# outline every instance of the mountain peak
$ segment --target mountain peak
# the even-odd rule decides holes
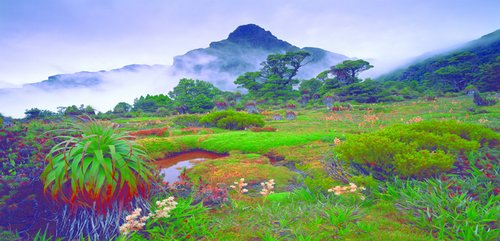
[[[236,42],[243,40],[246,41],[253,39],[278,39],[269,31],[267,31],[261,27],[255,24],[245,24],[247,25],[242,25],[237,27],[233,32],[229,34],[228,40]]]
[[[270,32],[255,24],[245,24],[237,27],[234,31],[230,33],[227,39],[220,41],[211,43],[209,47],[218,48],[223,47],[227,43],[231,43],[239,45],[243,45],[254,48],[259,48],[268,50],[285,49],[290,52],[298,48],[286,42],[279,39]]]

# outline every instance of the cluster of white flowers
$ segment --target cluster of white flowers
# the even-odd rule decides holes
[[[359,187],[355,184],[353,183],[349,183],[349,185],[345,186],[337,186],[328,190],[328,192],[334,192],[335,195],[339,195],[347,193],[354,193],[358,191],[358,190],[361,191],[366,190],[363,186]],[[358,192],[358,193],[360,196],[361,200],[364,200],[365,198],[362,194]]]
[[[239,193],[241,194],[246,193],[249,191],[245,188],[248,184],[243,181],[245,181],[244,178],[241,178],[239,182],[234,182],[235,185],[231,185],[230,188],[235,189]],[[236,185],[238,186],[235,186]]]
[[[336,145],[340,145],[341,144],[341,140],[336,137],[334,140],[334,144]]]
[[[170,197],[161,201],[157,201],[156,204],[158,209],[156,210],[155,214],[150,213],[149,217],[160,218],[165,218],[170,217],[169,212],[175,208],[177,204],[178,203],[174,201],[174,197]]]
[[[267,196],[267,195],[275,192],[273,192],[274,186],[275,184],[274,179],[272,179],[267,182],[265,182],[261,183],[262,188],[263,188],[261,192],[259,193],[262,194],[263,196]]]
[[[139,217],[142,211],[142,209],[140,208],[136,208],[130,215],[126,216],[126,222],[119,228],[120,232],[121,233],[125,235],[133,231],[137,231],[143,228],[147,219],[148,219],[148,216]]]
[[[146,222],[149,218],[165,218],[170,217],[169,212],[176,207],[177,203],[174,201],[174,197],[169,197],[169,198],[156,202],[157,209],[154,213],[152,212],[145,216],[140,217],[142,210],[141,208],[136,208],[130,215],[126,216],[126,221],[119,229],[121,234],[126,235],[131,232],[141,230],[145,226]]]

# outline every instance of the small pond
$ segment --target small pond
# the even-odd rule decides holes
[[[228,155],[220,154],[206,151],[198,150],[195,151],[190,151],[177,154],[161,159],[155,161],[154,163],[160,170],[160,174],[164,174],[164,181],[166,182],[173,183],[178,180],[183,168],[189,168],[193,166],[197,163],[209,159],[214,159],[224,157]]]

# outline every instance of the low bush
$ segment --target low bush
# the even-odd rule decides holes
[[[498,139],[498,134],[487,128],[477,125],[460,123],[455,121],[432,121],[428,122],[421,122],[405,125],[395,125],[376,132],[354,136],[336,147],[336,150],[341,158],[351,164],[363,174],[373,174],[376,179],[384,180],[393,175],[398,175],[403,178],[409,177],[416,178],[428,177],[449,170],[453,165],[456,155],[467,153],[478,149],[481,145]]]
[[[187,115],[180,115],[173,118],[173,124],[183,127],[199,127],[201,126],[200,122],[201,116],[199,115],[189,115],[185,114]]]
[[[492,173],[496,173],[499,169],[497,160],[486,154],[485,156],[470,155],[468,159],[462,160],[461,166],[466,171],[460,174],[443,174],[439,179],[431,178],[424,181],[412,180],[397,180],[388,183],[385,191],[381,198],[393,200],[401,209],[409,211],[414,222],[419,226],[435,234],[439,240],[496,240],[500,233],[497,224],[499,210],[498,181]],[[477,159],[476,164],[470,163],[469,159]]]
[[[242,130],[249,127],[263,127],[265,123],[262,116],[229,110],[225,111],[214,112],[206,115],[201,118],[200,123],[210,127],[217,127],[225,129],[234,130]]]
[[[483,145],[487,145],[490,141],[497,140],[500,136],[492,130],[483,126],[475,124],[461,123],[455,120],[441,121],[434,120],[432,121],[422,121],[417,124],[407,126],[412,130],[422,132],[433,133],[439,135],[451,134],[470,141],[476,141]]]

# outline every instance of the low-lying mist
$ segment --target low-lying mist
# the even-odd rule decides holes
[[[64,75],[62,82],[49,84],[39,83],[32,85],[26,85],[21,88],[0,89],[0,113],[6,116],[11,116],[17,118],[23,118],[27,109],[36,108],[56,112],[58,107],[89,105],[101,112],[112,110],[117,103],[122,102],[133,104],[135,98],[149,94],[166,94],[174,88],[182,78],[189,78],[203,80],[210,82],[222,90],[236,91],[234,80],[240,75],[247,71],[257,71],[260,67],[259,63],[265,60],[265,55],[249,55],[245,57],[247,68],[237,68],[230,71],[221,68],[220,60],[211,56],[202,56],[196,59],[184,58],[183,66],[143,65],[126,66],[120,69],[96,72],[86,72]],[[312,78],[332,65],[342,61],[338,58],[333,57],[327,61],[307,64],[303,67],[297,76],[301,79]],[[376,67],[369,73],[363,73],[362,78],[373,77],[382,73],[388,66],[381,66],[374,60],[368,60]],[[66,83],[65,78],[69,78],[71,83],[76,83],[76,87]],[[233,63],[227,59],[223,62]]]
[[[59,106],[81,105],[81,104],[93,106],[98,111],[105,112],[112,109],[119,102],[125,102],[133,104],[134,99],[142,95],[151,94],[167,93],[170,90],[178,83],[178,78],[169,74],[168,67],[163,67],[145,68],[139,68],[133,71],[125,70],[104,72],[100,74],[101,83],[95,86],[87,87],[65,88],[42,88],[34,86],[26,85],[22,88],[13,88],[0,90],[0,113],[17,118],[22,118],[26,109],[35,108],[50,110],[56,112]]]

